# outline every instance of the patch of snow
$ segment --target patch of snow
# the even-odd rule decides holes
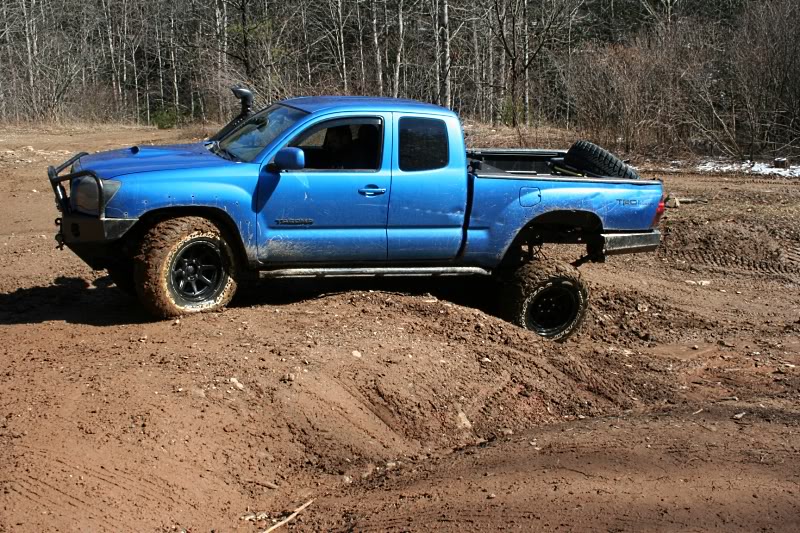
[[[695,168],[699,172],[726,173],[738,172],[741,173],[761,175],[771,175],[789,178],[800,178],[800,165],[793,165],[787,168],[777,168],[768,163],[747,161],[743,162],[730,162],[715,160],[710,160],[702,163]]]

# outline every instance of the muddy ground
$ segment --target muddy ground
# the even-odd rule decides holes
[[[315,500],[284,528],[297,531],[642,530],[798,531],[800,518],[800,181],[727,175],[663,174],[672,194],[694,200],[666,213],[664,246],[656,254],[616,258],[581,268],[593,291],[591,313],[580,335],[564,344],[553,344],[495,318],[490,288],[474,281],[268,281],[240,296],[227,311],[155,323],[102,272],[92,272],[68,251],[56,251],[53,240],[55,211],[44,169],[78,151],[186,139],[197,132],[104,127],[64,129],[6,129],[0,131],[0,432],[0,531],[261,531],[308,500]],[[576,250],[550,248],[545,253],[574,258]]]

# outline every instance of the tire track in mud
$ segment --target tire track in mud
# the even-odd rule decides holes
[[[137,477],[131,472],[116,468],[114,472],[107,469],[99,470],[85,464],[74,464],[48,450],[37,449],[21,445],[19,457],[35,456],[37,460],[36,466],[39,470],[52,473],[59,472],[67,476],[71,474],[84,476],[88,480],[92,480],[119,490],[123,494],[137,497],[140,501],[159,502],[170,501],[178,505],[183,504],[196,509],[195,504],[183,498],[177,497],[177,491],[168,489],[169,483],[159,478],[160,484],[144,477]],[[55,491],[62,495],[80,502],[92,509],[93,507],[75,496],[57,489],[45,481],[28,473],[27,482],[47,488],[42,490]],[[19,482],[19,478],[11,482]]]
[[[783,179],[777,178],[779,179],[748,179],[737,182],[737,183],[759,185],[776,185],[785,186],[791,188],[795,187],[800,186],[800,180]]]
[[[20,499],[34,502],[42,509],[52,508],[57,509],[62,508],[65,501],[78,512],[85,513],[88,518],[97,520],[106,527],[108,531],[121,530],[120,525],[116,524],[100,512],[99,506],[89,504],[83,500],[58,489],[49,484],[36,479],[30,476],[7,482],[8,490]]]
[[[784,263],[778,260],[764,259],[758,259],[729,255],[720,255],[708,250],[669,250],[665,255],[670,258],[689,262],[693,264],[719,269],[766,275],[781,276],[796,282],[800,282],[800,250],[792,249],[784,252],[780,255],[788,262]]]
[[[788,263],[795,265],[800,269],[800,247],[794,247],[783,251],[782,256]]]
[[[488,524],[492,524],[491,514],[484,509],[455,508],[449,507],[441,508],[431,504],[432,509],[417,509],[412,513],[384,518],[377,512],[373,513],[366,517],[359,517],[354,519],[346,526],[339,528],[332,528],[328,531],[345,533],[350,531],[371,532],[377,533],[395,531],[401,532],[414,530],[414,524],[427,524],[432,530],[438,527],[473,529],[482,525],[488,528],[494,529]],[[520,511],[506,507],[502,511],[503,517],[511,523],[517,520],[523,523],[536,519],[536,513],[532,511]]]

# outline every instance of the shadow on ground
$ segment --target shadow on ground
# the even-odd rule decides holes
[[[492,280],[480,278],[319,278],[265,280],[249,283],[241,288],[231,307],[244,308],[257,305],[288,305],[354,291],[378,291],[415,296],[431,296],[460,305],[479,309],[495,316],[499,315],[496,296],[497,286]],[[0,324],[30,324],[54,321],[100,326],[140,323],[155,320],[144,311],[136,300],[114,286],[109,276],[98,278],[91,286],[85,279],[73,277],[58,277],[50,285],[17,289],[13,293],[0,294]]]
[[[488,314],[499,316],[500,312],[497,295],[498,285],[492,278],[474,277],[445,277],[347,278],[315,278],[269,279],[250,283],[240,291],[233,303],[233,307],[246,307],[254,305],[287,305],[309,300],[319,299],[331,295],[357,291],[376,291],[414,296],[432,296],[458,305],[479,309]]]
[[[73,277],[58,277],[50,285],[17,289],[10,293],[0,293],[0,324],[31,324],[49,321],[64,321],[70,323],[93,325],[97,326],[141,323],[153,320],[142,309],[136,300],[115,287],[109,277],[98,278],[91,286],[85,279]]]

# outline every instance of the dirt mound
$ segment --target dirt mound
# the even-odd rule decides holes
[[[597,287],[592,294],[591,314],[588,318],[589,324],[584,328],[587,335],[596,340],[624,346],[654,347],[659,344],[682,342],[699,330],[712,330],[719,327],[718,321],[670,303],[668,299],[636,290],[622,290],[611,287]]]
[[[556,346],[481,311],[431,297],[373,291],[324,294],[300,302],[270,301],[271,295],[282,291],[273,282],[250,296],[262,302],[216,314],[197,315],[170,322],[144,323],[135,322],[111,328],[49,322],[49,342],[29,351],[22,340],[38,329],[36,325],[18,325],[2,355],[9,365],[1,381],[5,391],[37,409],[8,406],[0,437],[6,450],[0,465],[9,475],[41,480],[18,486],[7,498],[21,510],[38,498],[55,501],[63,490],[74,500],[86,501],[94,491],[102,491],[113,503],[112,507],[135,523],[159,525],[138,513],[151,499],[165,497],[162,486],[184,495],[170,506],[208,509],[200,517],[176,516],[181,523],[204,523],[244,509],[250,499],[271,495],[270,484],[293,487],[314,476],[355,479],[391,460],[413,461],[432,453],[473,444],[531,426],[618,412],[675,396],[666,367],[654,372],[646,363],[620,351],[596,353],[578,344]],[[62,315],[78,323],[100,323],[100,315],[122,317],[131,302],[117,290],[97,282],[72,304],[62,295],[73,295],[78,287],[63,282],[46,291],[24,293],[25,305],[43,305],[55,295]],[[152,471],[152,483],[135,487],[140,496],[134,505],[123,503],[131,481],[141,467]],[[209,496],[223,484],[234,488],[237,505],[231,510]],[[77,506],[67,523],[81,524],[79,513],[106,516],[95,506]],[[13,310],[24,304],[20,294],[8,298]],[[22,370],[32,365],[40,368],[35,376]],[[35,312],[28,310],[23,321],[34,321]]]

